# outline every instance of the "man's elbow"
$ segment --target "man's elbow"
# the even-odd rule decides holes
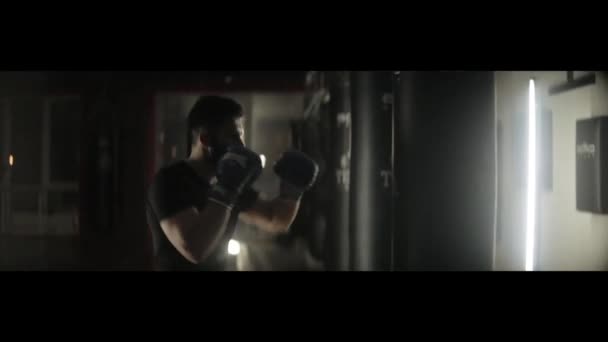
[[[205,261],[205,260],[209,255],[208,250],[184,240],[181,244],[180,248],[178,250],[182,256],[190,262],[194,264],[200,264]]]
[[[210,250],[213,246],[213,241],[210,241],[208,236],[202,235],[189,223],[193,219],[190,217],[184,217],[180,222],[177,220],[161,222],[161,226],[166,236],[175,249],[186,259],[191,263],[195,264],[199,264],[205,261],[210,254]]]
[[[200,252],[195,248],[194,248],[186,243],[183,243],[179,246],[175,246],[179,253],[192,264],[197,264],[201,263],[201,258],[198,257]]]

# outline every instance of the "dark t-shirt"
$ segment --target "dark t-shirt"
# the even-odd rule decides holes
[[[181,255],[168,239],[164,233],[159,223],[163,219],[170,217],[181,211],[195,206],[199,211],[203,210],[207,202],[207,198],[211,185],[203,179],[184,161],[180,161],[159,170],[149,188],[146,204],[146,211],[148,223],[152,234],[156,270],[165,271],[216,271],[223,270],[227,254],[227,245],[234,232],[238,217],[238,213],[251,207],[259,195],[255,190],[250,189],[243,194],[232,211],[224,236],[209,257],[201,264],[193,264]],[[206,229],[202,225],[199,229]]]

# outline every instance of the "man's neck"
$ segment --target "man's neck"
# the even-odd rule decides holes
[[[211,181],[211,178],[215,176],[215,168],[208,160],[195,158],[189,157],[191,158],[186,159],[186,162],[199,176],[207,181]]]

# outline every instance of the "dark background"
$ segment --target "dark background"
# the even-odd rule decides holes
[[[196,71],[144,72],[114,71],[28,72],[0,71],[0,101],[10,101],[13,113],[10,125],[12,151],[2,151],[2,174],[6,178],[9,153],[14,155],[15,163],[11,171],[11,184],[35,184],[41,192],[41,170],[44,152],[41,146],[43,135],[43,108],[45,99],[69,96],[77,100],[58,104],[50,118],[50,135],[64,139],[54,139],[47,153],[51,156],[50,165],[51,178],[68,178],[77,183],[78,189],[68,201],[72,206],[78,234],[53,234],[32,229],[7,229],[0,237],[3,268],[14,269],[148,269],[150,260],[149,242],[143,209],[145,187],[155,171],[153,144],[155,125],[154,96],[161,92],[197,93],[201,92],[303,91],[306,72],[300,71],[214,71],[210,72]],[[12,194],[11,207],[28,207],[34,213],[38,208],[37,197],[33,193],[29,195]],[[62,202],[55,198],[61,195],[50,193],[47,208],[52,211],[52,204]],[[100,165],[106,157],[111,162],[107,170]],[[61,116],[64,106],[77,107]],[[37,227],[37,221],[30,224]]]
[[[265,236],[243,226],[236,233],[246,243],[250,269],[279,270],[424,270],[449,269],[491,270],[494,184],[493,72],[290,71],[132,71],[43,72],[0,72],[0,100],[11,114],[8,129],[10,144],[2,147],[3,198],[3,230],[0,236],[3,269],[82,270],[149,270],[151,266],[150,238],[144,216],[144,193],[157,168],[183,156],[185,139],[182,119],[194,97],[207,93],[232,94],[241,100],[249,117],[246,139],[253,148],[267,154],[269,164],[275,161],[282,149],[297,147],[318,161],[321,171],[318,183],[305,197],[291,234],[278,237]],[[258,185],[270,193],[276,190],[276,179],[267,168]],[[14,155],[15,165],[8,166],[8,154]]]

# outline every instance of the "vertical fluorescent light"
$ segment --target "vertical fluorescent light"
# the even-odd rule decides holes
[[[265,155],[261,154],[260,153],[260,158],[262,166],[262,168],[264,168],[266,163],[266,159]]]
[[[10,155],[9,156],[9,166],[13,166],[14,162],[14,158],[12,154]]]
[[[526,225],[525,271],[534,271],[534,255],[536,219],[536,179],[537,181],[536,172],[537,157],[536,154],[537,150],[536,145],[536,125],[537,121],[535,89],[535,83],[532,78],[529,83],[528,116],[528,151],[527,174],[527,202]]]

